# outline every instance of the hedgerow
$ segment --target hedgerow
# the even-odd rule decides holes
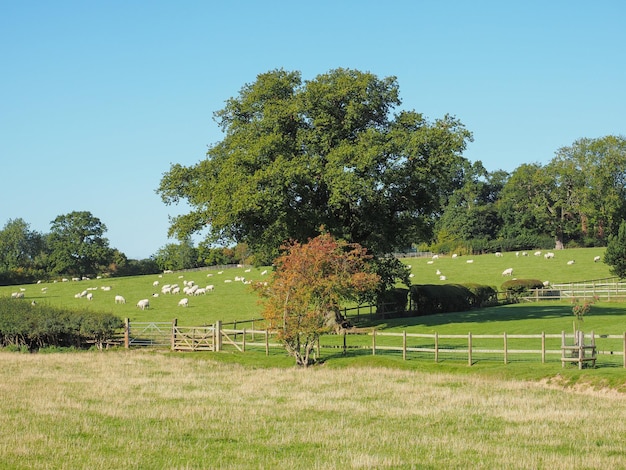
[[[31,351],[48,347],[71,347],[82,348],[94,346],[102,348],[105,343],[113,339],[123,327],[123,320],[113,314],[96,312],[82,312],[69,310],[42,304],[35,305],[20,299],[0,298],[0,347],[26,348]]]

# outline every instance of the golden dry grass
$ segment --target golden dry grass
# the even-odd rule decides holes
[[[113,351],[104,353],[38,354],[30,355],[0,352],[1,369],[0,442],[0,468],[448,468],[583,468],[614,469],[626,466],[626,395],[588,390],[565,390],[557,384],[502,380],[483,376],[411,371],[371,367],[336,369],[321,366],[308,369],[257,368],[213,362],[208,355],[134,351]]]

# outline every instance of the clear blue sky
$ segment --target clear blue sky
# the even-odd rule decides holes
[[[223,138],[212,116],[247,83],[254,82],[258,74],[279,68],[300,71],[305,81],[340,66],[370,72],[380,77],[397,76],[404,108],[417,110],[433,121],[447,113],[457,116],[475,136],[464,156],[472,161],[481,160],[488,170],[513,170],[523,163],[548,163],[558,148],[570,145],[579,138],[626,134],[626,1],[420,1],[323,0],[314,2],[284,1],[140,1],[0,0],[0,228],[10,219],[22,218],[35,230],[48,234],[53,218],[74,211],[89,211],[106,225],[108,242],[131,258],[146,258],[171,241],[167,237],[168,217],[185,211],[185,207],[165,206],[154,191],[171,163],[194,164],[204,157],[207,147]]]

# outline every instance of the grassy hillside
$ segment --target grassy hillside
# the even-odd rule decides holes
[[[517,257],[515,252],[505,252],[500,258],[493,254],[474,256],[462,256],[455,258],[448,256],[441,256],[437,259],[433,260],[429,258],[408,258],[403,260],[406,264],[411,265],[414,276],[412,280],[414,284],[429,284],[462,283],[473,282],[498,287],[506,280],[512,278],[501,275],[506,268],[513,268],[513,278],[537,279],[554,283],[570,282],[605,278],[610,277],[609,267],[602,262],[593,262],[595,256],[603,257],[605,248],[586,248],[554,251],[555,256],[551,259],[545,259],[544,254],[548,252],[544,249],[539,256],[535,256],[533,251],[527,251],[528,256],[523,256],[521,251]],[[440,281],[437,270],[448,278],[444,281]],[[571,260],[576,261],[571,266],[566,263]],[[472,264],[466,262],[473,259]]]
[[[0,295],[8,296],[24,288],[24,301],[46,302],[66,307],[109,312],[136,321],[170,321],[176,317],[181,325],[199,326],[213,323],[218,320],[229,321],[259,318],[260,308],[258,298],[249,285],[233,281],[238,276],[253,281],[267,279],[267,275],[261,275],[265,268],[234,268],[221,271],[214,270],[72,282],[62,282],[0,287]],[[413,284],[433,284],[474,282],[498,287],[510,277],[502,277],[502,270],[513,268],[513,278],[535,278],[543,281],[560,282],[577,281],[610,277],[609,268],[603,262],[593,263],[593,257],[603,255],[604,248],[590,249],[575,249],[556,252],[553,259],[547,260],[530,252],[528,256],[517,256],[513,253],[504,253],[501,258],[494,255],[467,256],[455,258],[443,256],[436,260],[424,258],[408,259],[403,260],[411,266]],[[215,291],[204,296],[189,297],[189,307],[183,308],[176,305],[183,295],[161,295],[161,285],[178,283],[182,287],[185,280],[192,280],[200,286],[215,285]],[[87,289],[94,289],[92,302],[74,295]],[[142,311],[136,307],[137,301],[143,298],[150,299],[150,309]],[[127,301],[125,305],[114,304],[115,295],[123,295]],[[437,270],[448,278],[444,281],[440,280]],[[111,291],[102,291],[102,286],[111,286]],[[575,260],[574,265],[567,265],[568,260]],[[152,286],[155,281],[159,282],[159,286]],[[473,263],[466,263],[471,258]]]

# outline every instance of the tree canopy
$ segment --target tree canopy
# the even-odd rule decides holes
[[[211,146],[205,159],[189,168],[176,163],[164,174],[157,191],[167,205],[185,199],[191,207],[190,212],[173,219],[168,233],[183,239],[196,232],[207,231],[210,242],[247,243],[261,261],[271,261],[286,240],[306,240],[317,235],[321,226],[336,237],[360,244],[377,254],[387,253],[430,236],[433,215],[439,212],[448,195],[460,182],[465,161],[461,155],[472,136],[459,120],[449,115],[431,122],[415,111],[392,112],[401,104],[398,83],[394,77],[380,79],[373,74],[347,69],[336,69],[303,83],[300,73],[275,70],[259,75],[254,83],[245,85],[236,98],[229,99],[215,117],[225,134],[223,140]]]
[[[99,267],[107,264],[113,259],[113,251],[108,245],[108,241],[104,236],[107,228],[100,220],[87,211],[75,211],[68,214],[58,216],[51,223],[51,231],[48,238],[50,249],[49,261],[53,272],[75,274],[82,276],[99,272]]]

